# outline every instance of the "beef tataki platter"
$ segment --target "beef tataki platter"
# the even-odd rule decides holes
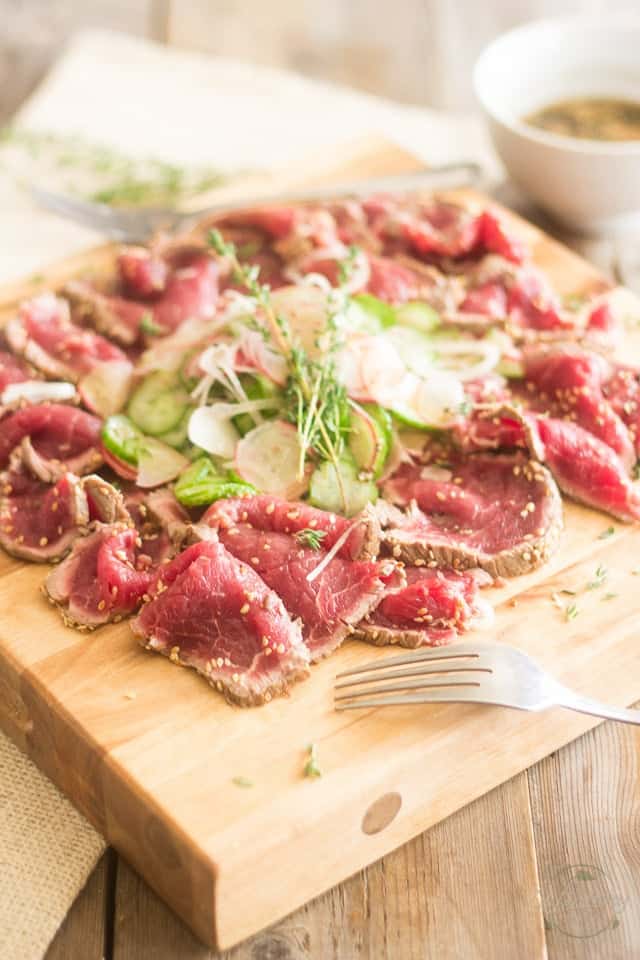
[[[6,324],[0,358],[1,546],[21,561],[55,565],[43,573],[43,592],[71,630],[96,631],[109,622],[130,618],[131,640],[199,673],[227,699],[241,705],[263,704],[306,678],[317,662],[348,641],[412,647],[450,643],[470,628],[484,628],[492,621],[492,588],[549,562],[561,541],[565,497],[589,506],[619,523],[640,519],[640,489],[634,478],[640,442],[640,370],[616,358],[625,320],[611,291],[562,298],[532,259],[526,243],[490,204],[458,203],[435,196],[372,196],[364,200],[238,210],[208,223],[184,239],[159,237],[148,247],[122,247],[106,284],[82,276],[22,302]]]

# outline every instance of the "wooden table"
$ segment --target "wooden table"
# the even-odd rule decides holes
[[[234,960],[350,960],[354,957],[407,960],[637,960],[640,954],[640,729],[606,723],[490,793],[268,930],[223,955]],[[47,952],[47,959],[168,960],[214,957],[114,851],[107,851]],[[610,274],[638,290],[640,274],[633,245],[561,235],[563,239]],[[500,199],[535,219],[535,215],[508,185],[497,191]],[[543,228],[560,233],[546,221]]]

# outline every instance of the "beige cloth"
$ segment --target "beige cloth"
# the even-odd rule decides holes
[[[345,90],[316,83],[283,72],[169,50],[113,33],[81,34],[22,113],[21,120],[35,127],[71,132],[139,154],[158,155],[180,163],[210,163],[230,167],[282,167],[315,150],[320,156],[324,144],[348,141],[367,134],[384,134],[431,162],[467,158],[493,163],[478,120],[405,107]],[[104,848],[103,841],[43,775],[0,732],[0,960],[39,960]],[[0,175],[0,282],[31,274],[52,260],[74,252],[100,239],[96,234],[37,210],[8,177]]]

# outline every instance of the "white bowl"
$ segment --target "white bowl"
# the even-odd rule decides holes
[[[485,113],[495,148],[513,180],[552,216],[576,230],[598,232],[629,227],[640,228],[640,141],[612,142],[572,138],[549,133],[526,124],[522,118],[538,108],[564,98],[587,96],[620,97],[640,101],[640,18],[612,16],[601,18],[581,16],[535,21],[498,36],[481,54],[474,69],[474,89]]]

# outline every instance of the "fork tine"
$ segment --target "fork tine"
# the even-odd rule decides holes
[[[382,659],[368,662],[350,670],[341,672],[336,675],[336,679],[374,670],[395,666],[399,666],[431,660],[453,660],[463,658],[469,658],[480,659],[482,651],[481,647],[468,644],[456,644],[456,647],[433,647],[423,650],[415,651],[396,657]]]
[[[366,675],[362,676],[354,675],[354,678],[344,680],[335,684],[336,689],[367,683],[373,680],[377,681],[393,680],[417,675],[421,676],[432,675],[438,675],[468,673],[488,673],[492,671],[487,667],[476,666],[474,661],[468,666],[448,666],[446,661],[442,661],[432,664],[418,661],[415,665],[406,668],[387,671],[377,672],[372,677],[370,671],[366,671]],[[387,664],[382,662],[381,667]]]
[[[403,695],[387,697],[383,696],[362,700],[341,701],[335,704],[335,711],[390,706],[398,706],[415,704],[460,703],[485,703],[477,688],[467,687],[456,691],[445,689],[437,689]]]
[[[398,683],[383,685],[374,685],[361,689],[335,694],[335,701],[341,701],[366,696],[385,695],[390,692],[395,692],[403,690],[420,689],[424,690],[436,688],[467,687],[480,687],[479,681],[454,679],[448,680],[444,677],[437,679],[426,679],[418,678],[410,680],[404,680]]]

